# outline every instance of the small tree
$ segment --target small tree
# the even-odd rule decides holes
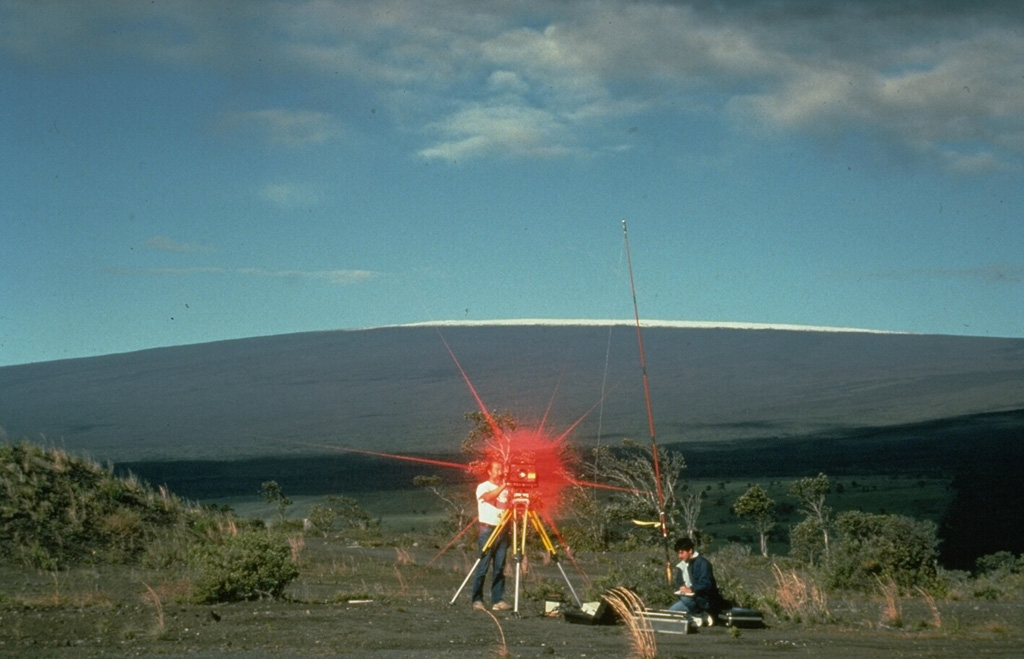
[[[338,517],[338,513],[332,506],[322,503],[317,503],[310,506],[307,512],[307,517],[311,525],[326,538],[333,528],[334,524]]]
[[[516,419],[511,413],[507,411],[501,413],[493,412],[486,414],[481,410],[464,413],[464,418],[473,425],[462,442],[461,449],[463,453],[479,455],[481,451],[481,445],[492,439],[495,439],[497,434],[509,433],[515,430],[519,424]]]
[[[562,522],[560,532],[567,544],[577,550],[605,551],[608,547],[611,532],[608,527],[609,517],[607,513],[605,503],[591,487],[576,485],[568,491],[566,510],[569,511],[568,519]]]
[[[413,484],[430,492],[443,502],[448,512],[447,518],[443,524],[443,532],[458,531],[464,528],[474,516],[476,511],[472,509],[472,500],[463,492],[461,496],[442,487],[442,479],[435,475],[428,476],[424,475],[414,476]]]
[[[829,537],[829,528],[832,509],[826,505],[826,497],[831,491],[831,482],[825,474],[820,473],[815,477],[806,477],[794,482],[790,489],[790,493],[800,500],[801,507],[807,518],[813,520],[822,534],[824,555],[826,562],[830,556]]]
[[[595,480],[604,481],[621,488],[614,496],[614,501],[607,509],[612,519],[623,520],[637,519],[644,520],[654,520],[659,518],[659,507],[653,461],[653,448],[649,445],[642,445],[630,440],[624,440],[624,451],[615,453],[605,446],[594,449],[595,463],[600,465],[600,471],[595,474]],[[677,493],[680,488],[680,475],[685,466],[685,459],[681,453],[669,450],[659,452],[659,463],[666,524],[670,529],[678,528],[677,518],[682,514],[683,503]],[[696,516],[699,512],[699,504],[691,507],[692,525],[696,526]]]
[[[279,484],[274,480],[266,481],[261,484],[261,493],[264,500],[271,504],[276,506],[278,510],[279,520],[283,522],[286,507],[292,505],[293,502],[285,496]]]
[[[325,499],[337,515],[337,519],[345,529],[356,529],[364,531],[376,528],[379,524],[379,519],[375,520],[371,514],[360,506],[355,498],[343,496],[329,496]]]
[[[681,496],[679,499],[683,524],[685,529],[686,535],[696,542],[699,534],[697,524],[704,499],[703,493],[689,493]]]
[[[736,500],[733,506],[734,513],[742,518],[748,520],[749,525],[753,527],[759,534],[761,552],[764,557],[768,557],[768,538],[771,531],[775,526],[776,522],[775,512],[776,502],[770,498],[765,490],[759,485],[755,484]]]

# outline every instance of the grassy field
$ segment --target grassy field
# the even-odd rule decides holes
[[[863,579],[847,587],[829,585],[829,570],[786,557],[784,544],[775,544],[768,559],[757,555],[753,535],[729,511],[729,504],[756,481],[781,504],[780,531],[798,518],[787,477],[686,480],[687,491],[704,493],[706,504],[699,525],[712,539],[702,550],[713,562],[721,589],[734,602],[763,612],[766,628],[729,630],[720,625],[686,637],[648,634],[628,624],[598,626],[570,624],[564,615],[544,615],[551,602],[573,610],[578,601],[597,601],[615,589],[629,588],[644,600],[632,607],[665,607],[674,599],[664,578],[664,557],[658,544],[623,540],[598,551],[560,546],[553,557],[537,542],[527,543],[524,558],[508,563],[507,598],[516,603],[517,612],[474,612],[462,587],[478,556],[469,534],[457,543],[452,532],[437,528],[446,515],[440,500],[424,489],[359,487],[336,494],[354,499],[371,517],[353,516],[329,529],[305,528],[302,522],[330,494],[298,494],[283,510],[255,494],[204,500],[201,508],[136,479],[118,479],[106,468],[59,451],[20,446],[7,449],[5,490],[25,505],[2,509],[9,549],[37,547],[37,554],[13,551],[0,567],[0,656],[106,655],[111,656],[360,656],[385,658],[429,656],[482,657],[763,656],[783,651],[800,656],[879,658],[892,656],[959,657],[968,654],[1017,657],[1024,638],[1024,560],[1005,552],[987,573],[976,575],[942,569],[900,589],[893,579]],[[837,514],[847,510],[928,515],[942,513],[953,491],[942,477],[843,474],[834,479],[830,503]],[[268,569],[289,575],[279,588],[262,585],[242,596],[209,597],[211,584],[237,584]],[[53,560],[44,560],[43,549],[53,550]],[[447,487],[462,490],[466,483],[448,483]],[[651,531],[632,527],[633,535]]]
[[[977,557],[997,551],[1024,552],[1024,482],[1017,473],[1024,459],[1024,410],[1004,413],[885,428],[856,428],[827,435],[725,442],[697,442],[664,444],[663,451],[682,451],[688,465],[681,475],[691,490],[708,492],[699,526],[719,544],[732,538],[750,539],[753,535],[729,512],[733,502],[752,483],[760,484],[781,507],[772,553],[785,553],[785,529],[799,518],[789,507],[797,503],[787,494],[791,481],[825,472],[834,483],[829,505],[837,512],[857,510],[902,514],[939,523],[943,561],[949,566],[969,570]],[[471,492],[474,482],[460,470],[385,458],[335,452],[323,454],[270,456],[261,458],[213,461],[166,461],[117,464],[120,472],[132,472],[155,484],[165,484],[183,496],[205,502],[221,502],[240,511],[258,510],[260,484],[275,479],[290,498],[307,506],[330,494],[352,497],[394,530],[425,529],[443,511],[439,500],[411,483],[417,475],[436,475],[453,491]],[[423,457],[461,463],[467,458],[454,454],[430,454]],[[303,506],[298,503],[289,510],[289,516],[304,517]]]
[[[140,566],[94,565],[58,572],[0,568],[0,656],[184,656],[201,657],[340,656],[384,658],[432,656],[468,657],[610,657],[641,656],[627,625],[587,626],[544,615],[544,600],[536,595],[561,578],[554,566],[533,555],[522,578],[520,615],[471,611],[466,594],[449,604],[474,561],[475,553],[456,546],[439,556],[430,539],[409,535],[397,545],[369,545],[341,532],[326,538],[295,533],[291,541],[301,574],[288,588],[283,599],[204,605],[188,602],[191,574],[183,568],[148,569]],[[819,605],[828,618],[794,618],[780,610],[764,608],[766,629],[732,630],[719,626],[686,636],[655,635],[653,651],[660,657],[713,657],[816,656],[837,658],[1018,656],[1024,641],[1024,602],[976,598],[965,592],[932,600],[913,592],[888,600],[881,593],[831,594]],[[771,560],[711,552],[717,570],[727,579],[743,582],[750,593],[778,600],[781,592]],[[566,571],[586,598],[597,596],[599,579],[611,566],[643,560],[657,568],[657,551],[607,554],[580,553]],[[792,572],[810,588],[814,578]]]
[[[778,523],[769,546],[771,555],[784,555],[788,552],[787,529],[804,518],[797,508],[798,501],[788,492],[792,482],[800,478],[795,476],[762,481],[697,479],[685,481],[688,491],[707,492],[699,523],[700,530],[710,541],[707,548],[711,550],[732,543],[746,544],[758,551],[758,535],[731,511],[733,502],[755,483],[760,484],[779,505]],[[833,492],[827,500],[836,513],[852,510],[883,514],[898,514],[939,523],[953,497],[949,479],[869,475],[861,476],[846,475],[833,481]],[[292,497],[293,503],[286,511],[287,519],[300,520],[307,517],[310,506],[324,502],[329,495],[352,496],[381,523],[383,529],[390,533],[427,533],[433,531],[448,512],[440,499],[423,489],[394,489],[368,493],[336,492],[323,495],[300,495]],[[278,518],[277,508],[256,496],[213,499],[203,502],[229,507],[241,516],[259,518],[271,523]],[[457,494],[456,488],[450,487],[452,494]]]

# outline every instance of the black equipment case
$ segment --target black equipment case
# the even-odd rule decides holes
[[[759,628],[764,626],[763,615],[758,611],[752,609],[740,607],[732,607],[721,612],[718,616],[719,620],[726,626],[742,628]]]
[[[564,618],[568,623],[594,625],[613,625],[619,623],[619,617],[611,606],[602,598],[599,604],[592,613],[582,610],[578,611],[574,610],[567,610],[563,612]]]

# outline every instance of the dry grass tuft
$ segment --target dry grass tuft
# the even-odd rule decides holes
[[[153,589],[158,597],[161,601],[167,601],[184,602],[190,599],[194,586],[190,581],[186,580],[163,581]]]
[[[500,645],[493,650],[493,652],[496,656],[503,657],[509,656],[509,652],[503,629],[498,619],[491,611],[485,610],[485,612],[494,622],[498,629],[499,633]]]
[[[26,607],[43,609],[67,607],[84,608],[92,607],[111,608],[115,605],[110,595],[102,592],[91,591],[84,593],[61,594],[56,592],[36,597],[20,597],[12,600]]]
[[[395,547],[396,555],[396,560],[397,564],[402,565],[408,565],[414,563],[414,561],[407,549],[399,547]]]
[[[406,591],[407,585],[399,569],[398,565],[394,565],[394,572],[397,580],[399,584],[399,593],[405,593]]]
[[[647,619],[637,614],[645,610],[644,602],[633,592],[623,587],[617,587],[605,593],[604,598],[625,623],[635,656],[645,659],[654,659],[657,655],[657,645],[654,632]]]
[[[776,582],[776,598],[780,607],[788,618],[795,621],[807,620],[821,622],[828,621],[832,619],[827,602],[827,596],[824,590],[818,587],[812,578],[808,576],[802,577],[794,570],[785,573],[774,563],[773,570]]]
[[[934,596],[919,586],[916,588],[931,611],[932,619],[932,626],[936,629],[941,629],[942,625],[941,615]]]
[[[165,621],[161,598],[157,592],[149,585],[144,582],[142,583],[148,591],[141,597],[144,603],[151,603],[155,606],[157,614],[157,620],[156,635],[162,635],[165,631]]]
[[[174,498],[170,491],[165,484],[158,487],[158,494],[161,500],[164,510],[168,511],[172,510],[174,503]]]
[[[300,565],[300,556],[302,551],[306,545],[304,537],[301,533],[294,536],[289,536],[287,540],[290,550],[292,560],[297,566]]]
[[[882,619],[882,624],[894,627],[903,627],[902,608],[899,587],[890,575],[886,580],[876,577],[883,600]]]
[[[976,629],[983,633],[999,635],[1005,635],[1010,633],[1011,629],[1007,624],[1001,621],[996,621],[994,620],[978,625]]]

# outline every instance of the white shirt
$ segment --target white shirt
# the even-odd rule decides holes
[[[497,506],[482,499],[483,494],[497,489],[502,486],[491,483],[489,480],[479,484],[476,490],[476,496],[478,504],[478,517],[480,523],[496,527],[499,523],[508,497],[508,490],[501,493],[496,500]]]
[[[692,588],[692,581],[689,568],[689,563],[685,561],[681,561],[676,565],[681,571],[685,587]],[[691,556],[690,561],[696,558],[699,554],[695,551]]]
[[[688,564],[684,561],[680,561],[676,566],[681,572],[683,580],[683,585],[686,587],[692,587],[692,581],[690,576]]]

